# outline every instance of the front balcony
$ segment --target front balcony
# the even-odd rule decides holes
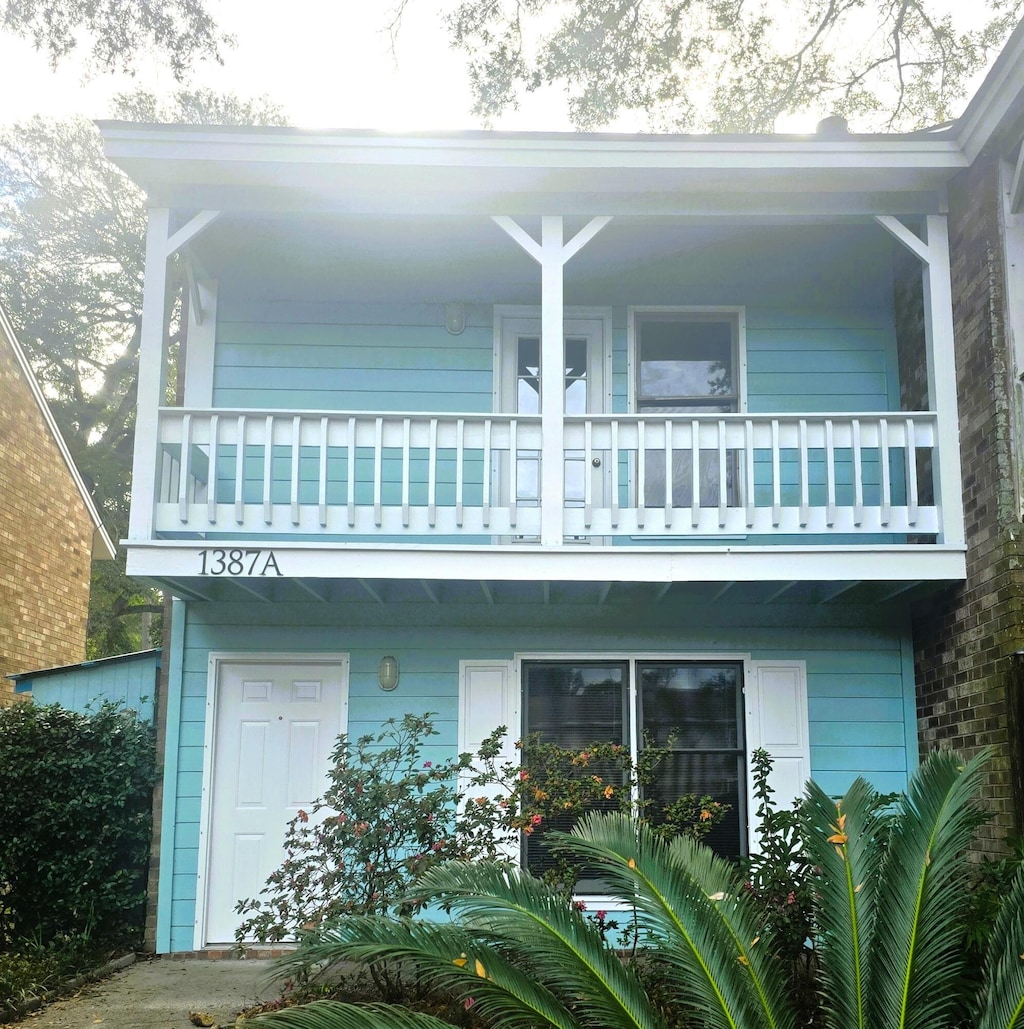
[[[259,541],[375,542],[421,546],[427,541],[483,547],[506,541],[539,548],[546,498],[538,490],[543,442],[540,416],[170,409],[160,411],[153,537]],[[687,544],[800,542],[825,548],[867,542],[932,544],[943,535],[942,514],[931,477],[938,464],[935,415],[927,413],[888,412],[863,414],[752,415],[748,414],[566,416],[563,427],[563,498],[558,498],[561,533],[553,548],[582,543],[653,543],[665,547]]]
[[[901,595],[915,584],[962,581],[965,561],[950,274],[942,195],[954,158],[933,141],[909,141],[894,150],[878,141],[782,140],[767,147],[733,141],[470,137],[415,139],[111,127],[107,143],[151,194],[127,570],[197,599],[329,600],[512,601],[631,601],[633,587],[656,598],[722,598],[740,583],[746,602],[828,603],[872,583],[879,598]]]

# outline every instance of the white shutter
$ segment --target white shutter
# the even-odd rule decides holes
[[[747,759],[748,776],[747,789],[749,832],[751,851],[756,850],[755,806],[752,796],[751,753],[761,747],[772,756],[773,766],[769,782],[775,792],[772,799],[778,808],[790,806],[793,800],[803,795],[805,784],[811,775],[807,699],[806,668],[803,661],[753,661],[747,663],[745,682]]]
[[[508,729],[504,742],[505,756],[513,760],[517,752],[513,745],[520,737],[519,694],[513,679],[512,661],[460,661],[459,690],[459,724],[458,728],[459,752],[475,752],[486,737],[498,726],[505,725]]]
[[[475,753],[495,728],[504,724],[507,730],[502,748],[495,761],[499,766],[507,761],[518,763],[519,753],[514,746],[521,736],[519,692],[511,661],[484,661],[469,660],[460,662],[458,745],[459,752]],[[518,846],[510,842],[507,855],[511,861],[518,857]],[[460,781],[460,787],[464,789],[467,783]]]

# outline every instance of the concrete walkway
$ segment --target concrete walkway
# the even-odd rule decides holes
[[[87,985],[76,995],[50,1004],[17,1023],[18,1029],[190,1029],[189,1012],[207,1012],[222,1029],[233,1024],[237,1013],[261,1000],[272,1000],[280,994],[269,980],[272,964],[270,960],[211,960],[163,958],[142,960],[104,980]]]

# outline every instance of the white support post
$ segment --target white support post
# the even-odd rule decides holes
[[[944,215],[928,215],[926,225],[929,259],[923,272],[927,375],[929,394],[937,418],[938,465],[935,488],[935,502],[941,512],[942,526],[942,542],[946,544],[962,544],[965,540],[955,349],[947,220]]]
[[[535,260],[541,265],[541,351],[540,358],[542,443],[540,492],[541,504],[541,546],[561,546],[564,542],[564,310],[563,271],[565,263],[574,256],[612,220],[607,216],[593,218],[568,243],[563,240],[563,221],[561,216],[541,216],[541,240],[539,244],[509,216],[493,216],[493,220]],[[515,453],[509,458],[514,468]]]
[[[146,541],[152,538],[153,512],[156,499],[156,478],[159,461],[159,409],[163,401],[166,381],[165,334],[167,311],[167,267],[170,212],[165,208],[154,208],[149,211],[145,258],[143,304],[140,338],[136,421],[132,481],[132,501],[128,535],[130,540]]]
[[[965,541],[959,425],[949,249],[947,219],[945,215],[927,215],[925,227],[925,237],[923,241],[894,217],[877,215],[874,220],[922,261],[926,363],[929,400],[937,421],[937,460],[933,469],[936,505],[941,513],[941,543],[961,545]]]
[[[541,546],[557,546],[562,544],[564,536],[564,388],[565,368],[564,345],[563,246],[563,225],[561,216],[544,216],[541,220],[541,297],[542,301],[540,366],[542,443],[541,458]]]

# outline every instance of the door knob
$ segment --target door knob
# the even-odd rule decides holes
[[[598,468],[601,466],[601,457],[594,457],[592,460],[593,467]]]

